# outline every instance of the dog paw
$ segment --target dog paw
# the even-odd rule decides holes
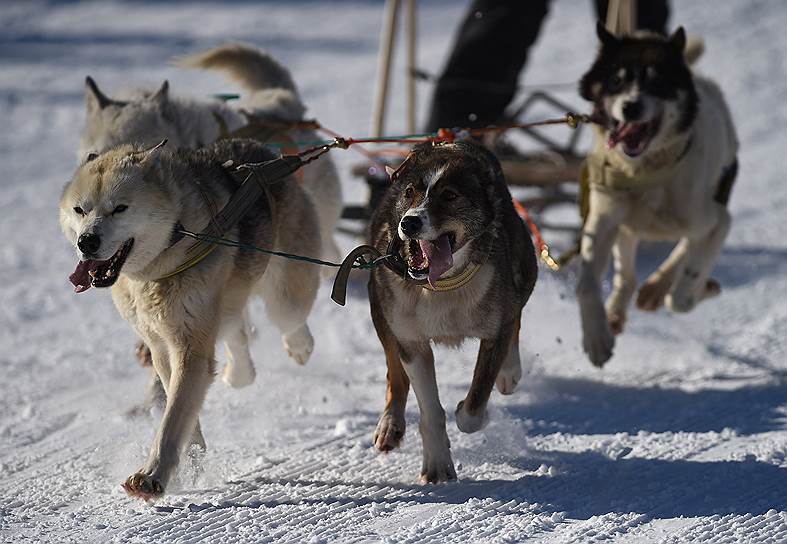
[[[256,376],[256,372],[252,364],[242,365],[235,364],[234,362],[229,362],[225,367],[222,374],[222,381],[227,385],[234,388],[242,388],[251,385],[255,380]]]
[[[305,365],[309,358],[313,350],[314,346],[313,338],[307,326],[304,325],[295,332],[288,335],[284,335],[282,339],[284,347],[288,354],[300,365]]]
[[[128,477],[122,486],[126,492],[130,497],[139,498],[147,501],[155,499],[163,495],[164,489],[161,483],[156,479],[149,475],[139,472]]]
[[[403,417],[397,417],[389,413],[384,413],[380,418],[374,434],[374,444],[377,450],[386,453],[400,446],[402,440],[404,436],[406,425],[405,421]]]
[[[626,319],[625,315],[620,313],[614,312],[616,313],[608,313],[607,317],[609,326],[612,334],[616,336],[621,334],[623,332]]]
[[[647,280],[639,290],[637,295],[636,304],[638,308],[643,311],[657,311],[664,303],[670,285],[660,280]]]
[[[712,298],[721,294],[721,286],[719,282],[713,278],[710,278],[706,281],[705,292],[703,299]]]
[[[670,293],[665,298],[665,303],[668,309],[677,313],[686,313],[692,310],[696,306],[697,302],[696,297],[690,294],[687,295],[674,293]]]
[[[603,324],[595,334],[585,334],[583,338],[583,348],[589,359],[594,366],[601,368],[612,357],[615,339],[605,319],[601,324]]]
[[[455,413],[457,427],[464,433],[473,433],[479,431],[487,424],[488,420],[486,410],[479,410],[480,413],[473,415],[468,412],[464,407],[464,401],[460,401],[457,406]]]
[[[150,349],[144,342],[140,341],[135,345],[135,353],[138,360],[141,366],[146,367],[152,367],[152,355]]]
[[[517,364],[515,365],[504,365],[499,372],[495,382],[496,387],[499,392],[504,395],[510,395],[514,393],[518,384],[522,377],[522,371],[521,364]]]
[[[450,454],[450,450],[446,449],[445,451],[435,454],[427,454],[425,449],[423,463],[421,471],[420,480],[420,484],[434,484],[456,480],[457,476]]]

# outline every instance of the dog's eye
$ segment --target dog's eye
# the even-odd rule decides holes
[[[454,200],[458,197],[458,193],[455,191],[451,189],[446,189],[441,193],[441,197],[443,200],[450,201]]]
[[[79,215],[84,216],[85,214],[84,210],[81,207],[77,206],[73,208],[73,210],[74,212]]]
[[[119,205],[115,207],[112,213],[112,215],[124,212],[125,211],[129,208],[128,207],[127,205]]]
[[[608,86],[609,90],[614,91],[618,90],[622,87],[623,79],[617,74],[613,74],[608,80]]]
[[[412,186],[413,185],[408,185],[404,192],[404,196],[408,199],[412,199],[414,196],[414,190]]]

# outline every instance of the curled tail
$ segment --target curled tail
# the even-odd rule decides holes
[[[226,73],[234,80],[241,84],[244,89],[249,92],[267,89],[285,89],[297,94],[297,88],[288,70],[266,53],[252,46],[241,44],[225,44],[203,52],[179,58],[177,64],[182,67],[218,70]]]

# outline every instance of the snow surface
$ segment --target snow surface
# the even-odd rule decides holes
[[[57,227],[57,198],[75,166],[78,132],[83,122],[83,79],[90,73],[108,93],[125,86],[158,85],[167,77],[174,91],[199,96],[235,89],[216,75],[175,69],[168,59],[228,40],[243,40],[265,47],[292,69],[314,117],[348,136],[368,133],[382,3],[313,1],[305,2],[3,2],[0,6],[0,227],[0,482],[0,538],[5,542],[274,542],[423,542],[787,542],[787,362],[785,356],[787,321],[787,187],[783,176],[787,117],[787,8],[782,1],[675,0],[673,21],[704,37],[708,48],[699,68],[719,80],[731,104],[742,142],[740,178],[731,203],[735,224],[715,273],[725,292],[688,315],[636,313],[605,370],[594,370],[581,353],[573,271],[557,275],[544,270],[526,311],[521,344],[533,369],[512,398],[493,394],[488,428],[472,436],[457,432],[452,410],[469,385],[477,342],[457,351],[437,350],[438,378],[460,481],[426,488],[416,483],[421,459],[414,398],[410,401],[405,448],[385,456],[372,450],[371,437],[384,397],[384,358],[370,321],[362,280],[355,285],[346,309],[332,304],[326,282],[310,320],[317,348],[305,369],[294,365],[285,355],[259,304],[252,309],[260,334],[253,348],[258,370],[257,384],[239,392],[214,383],[201,416],[209,447],[202,473],[185,467],[168,495],[152,507],[126,497],[118,484],[142,463],[152,437],[154,420],[123,415],[141,396],[148,374],[135,363],[132,332],[115,311],[105,290],[75,296],[67,280],[76,260]],[[523,82],[573,82],[590,63],[594,48],[591,2],[554,1],[551,13]],[[420,65],[438,71],[466,2],[420,1]],[[349,200],[362,200],[365,189],[348,174],[358,155],[335,150]],[[389,132],[401,132],[404,118],[400,51]],[[640,260],[641,277],[656,265],[665,248],[650,246]],[[581,108],[573,88],[559,95]],[[421,85],[421,119],[426,108],[427,86]],[[344,236],[342,245],[349,249],[357,240]]]

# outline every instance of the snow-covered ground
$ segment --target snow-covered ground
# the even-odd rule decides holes
[[[3,2],[0,6],[0,286],[0,539],[6,542],[39,541],[231,542],[284,541],[493,542],[787,542],[787,254],[787,186],[783,177],[787,119],[787,5],[768,0],[675,0],[672,22],[704,37],[708,48],[699,68],[719,80],[729,99],[742,138],[741,173],[731,203],[735,224],[715,273],[725,292],[689,315],[634,313],[611,363],[602,371],[592,368],[580,350],[572,270],[556,276],[545,269],[526,312],[521,342],[533,369],[512,398],[493,394],[489,426],[475,436],[458,433],[451,414],[469,384],[477,344],[437,352],[439,381],[460,481],[445,485],[419,486],[420,449],[415,402],[411,399],[405,448],[385,456],[374,451],[370,440],[384,396],[384,362],[360,283],[344,309],[331,303],[326,282],[310,321],[318,344],[309,365],[300,369],[286,357],[259,304],[252,309],[261,333],[254,346],[259,381],[247,390],[233,391],[215,382],[201,416],[209,447],[202,473],[185,469],[166,497],[153,507],[127,498],[118,484],[142,463],[155,426],[152,418],[130,419],[123,414],[140,399],[147,376],[132,356],[133,336],[101,289],[75,296],[66,278],[76,262],[57,225],[57,198],[75,166],[78,133],[83,121],[83,80],[90,73],[108,93],[125,86],[157,85],[167,77],[174,91],[201,96],[235,89],[216,75],[175,69],[168,60],[230,39],[262,45],[291,68],[315,117],[347,136],[368,132],[381,13],[381,2],[271,2]],[[572,82],[589,66],[594,47],[591,1],[556,0],[523,82]],[[420,65],[438,71],[466,2],[420,1]],[[335,151],[349,200],[361,200],[364,189],[348,172],[358,157],[350,152]],[[403,131],[403,99],[399,63],[389,132]],[[640,260],[643,277],[664,248],[650,248]],[[582,107],[571,88],[559,96]],[[420,86],[423,115],[428,87]],[[345,236],[345,249],[357,242]]]

